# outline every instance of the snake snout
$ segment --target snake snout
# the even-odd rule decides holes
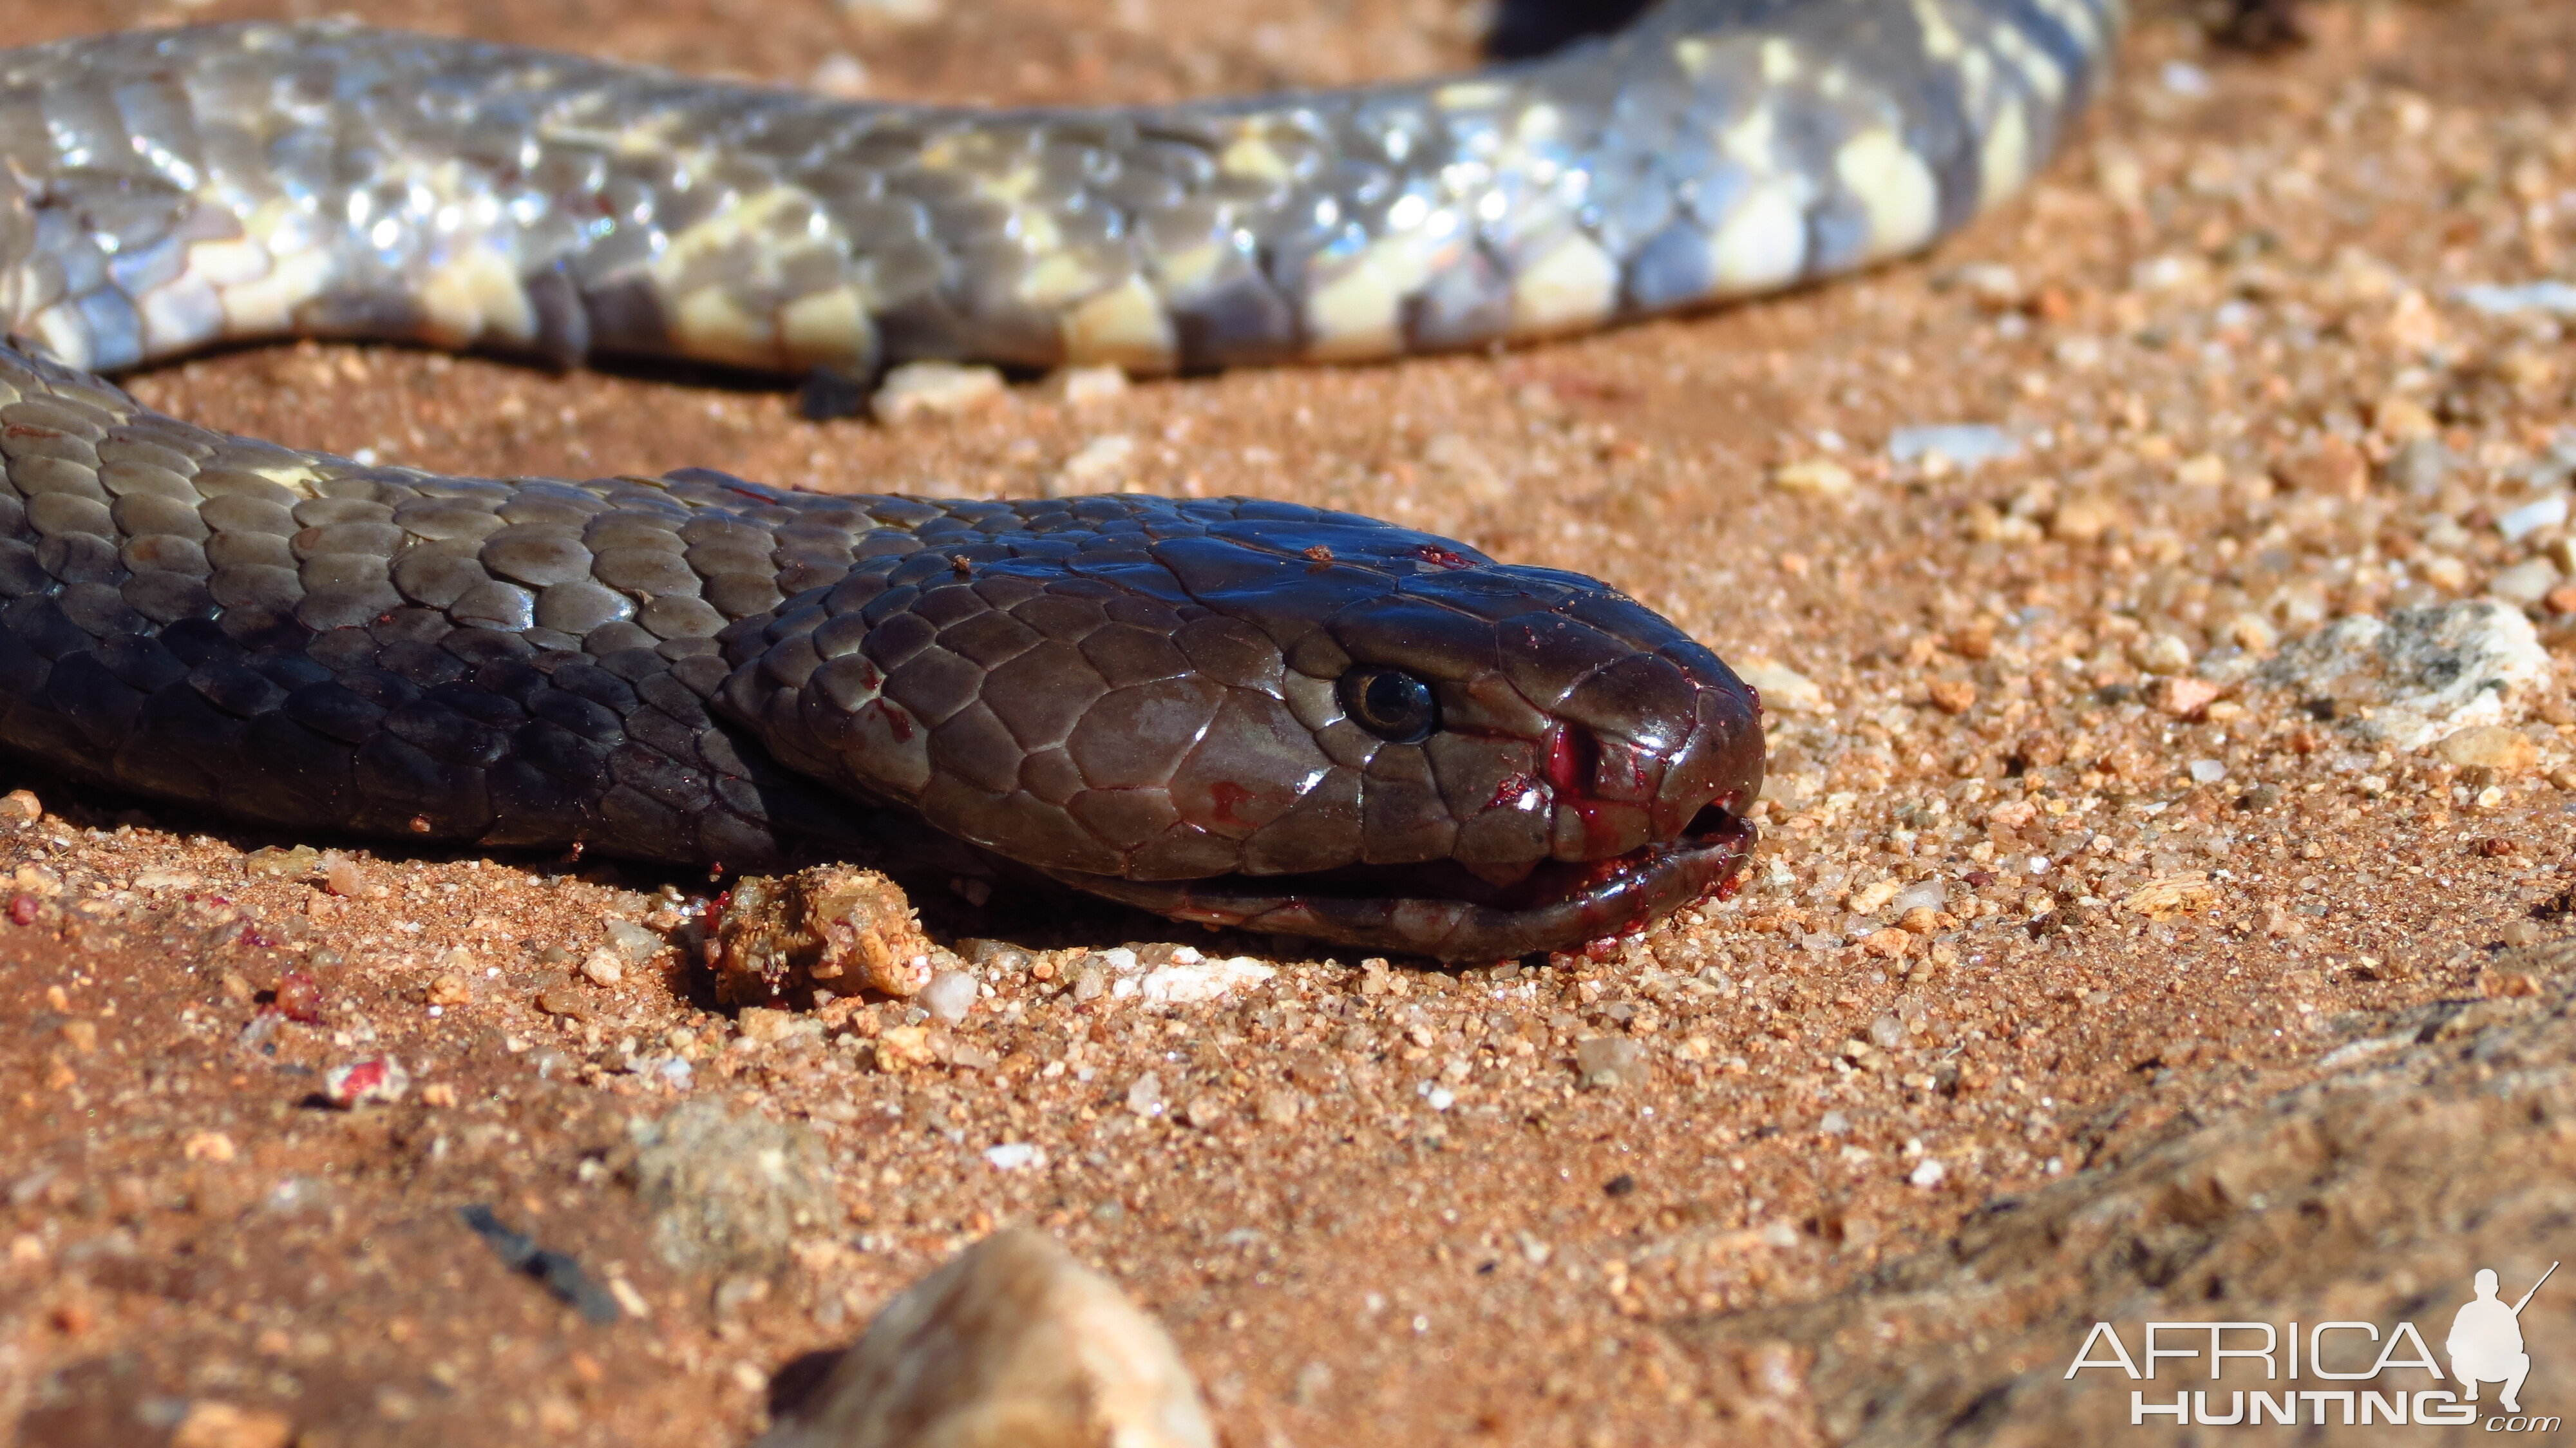
[[[1759,790],[1762,756],[1757,707],[1749,690],[1707,649],[1690,644],[1627,656],[1584,681],[1558,705],[1546,757],[1546,777],[1555,794],[1549,853],[1560,860],[1595,860],[1624,855],[1647,845],[1669,843],[1717,826],[1700,818],[1711,809],[1731,820]]]

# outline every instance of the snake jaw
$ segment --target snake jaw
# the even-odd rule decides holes
[[[1733,798],[1704,807],[1683,835],[1602,860],[1537,862],[1506,886],[1484,878],[1486,873],[1449,860],[1408,867],[1367,867],[1288,876],[1231,875],[1196,881],[1146,882],[1056,874],[1061,883],[1180,919],[1212,925],[1290,934],[1379,951],[1413,953],[1449,961],[1485,961],[1573,949],[1603,937],[1638,933],[1654,920],[1728,888],[1752,852],[1756,829],[1736,811],[1746,800]]]

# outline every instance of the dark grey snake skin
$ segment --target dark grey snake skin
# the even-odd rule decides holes
[[[1721,662],[1670,624],[1591,579],[1498,564],[1454,543],[1361,518],[1254,500],[949,501],[781,492],[708,471],[575,482],[443,478],[226,436],[153,414],[93,375],[228,339],[317,333],[525,347],[569,359],[616,351],[853,374],[916,356],[1171,369],[1283,358],[1340,359],[1536,335],[1788,284],[1917,247],[2023,181],[2085,93],[2119,23],[2118,0],[1672,0],[1615,37],[1467,79],[1150,110],[995,114],[838,104],[501,47],[327,25],[252,25],[89,38],[0,55],[0,313],[26,341],[0,352],[0,745],[80,776],[281,826],[759,867],[922,836],[1165,914],[1455,958],[1508,957],[1631,929],[1724,883],[1743,859],[1762,762],[1757,701]]]

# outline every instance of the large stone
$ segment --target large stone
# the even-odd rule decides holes
[[[783,1125],[754,1112],[734,1113],[713,1100],[692,1100],[656,1120],[638,1120],[629,1127],[636,1153],[626,1173],[654,1217],[656,1245],[664,1259],[682,1268],[763,1267],[776,1263],[797,1238],[832,1232],[845,1217],[821,1141],[801,1128]]]
[[[1716,1369],[1752,1376],[1745,1363],[1784,1363],[1789,1377],[1734,1404],[1745,1443],[1834,1443],[1859,1448],[2185,1441],[2176,1431],[2133,1433],[2132,1395],[2163,1406],[2205,1391],[2208,1413],[2227,1415],[2238,1391],[2461,1392],[2444,1342],[2481,1269],[2496,1271],[2509,1305],[2569,1251],[2576,1201],[2576,940],[2510,949],[2483,962],[2487,999],[2440,1001],[2387,1017],[2344,1022],[2347,1040],[2321,1051],[2315,1083],[1978,1211],[1951,1244],[1882,1266],[1849,1291],[1817,1301],[1672,1324],[1673,1335]],[[2068,1371],[2078,1361],[2117,1363],[2097,1324],[2107,1324],[2143,1374],[2146,1323],[2171,1323],[2374,1324],[2328,1337],[2329,1367],[2365,1372],[2402,1323],[2412,1323],[2444,1374],[2392,1365],[2418,1356],[2405,1339],[2377,1380],[2322,1381],[2303,1326],[2299,1378],[2267,1380],[2260,1360],[2230,1362],[2221,1382],[2209,1381],[2208,1334],[2164,1329],[2158,1346],[2205,1356],[2161,1365],[2156,1381],[2134,1380],[2115,1365]],[[2576,1338],[2576,1290],[2553,1281],[2529,1300],[2518,1321],[2535,1366],[2521,1399],[2527,1411],[2563,1413],[2563,1345]],[[2300,1427],[2246,1425],[2227,1442],[2319,1442],[2316,1413],[2340,1413],[2300,1402]],[[1760,1413],[1786,1409],[1795,1422],[1758,1433]],[[2234,1329],[2228,1349],[2259,1347],[2258,1330]],[[2491,1381],[2476,1404],[2480,1418],[2499,1411]]]
[[[1108,1280],[1077,1262],[1049,1236],[1026,1229],[1007,1229],[983,1240],[889,1303],[862,1337],[760,1442],[760,1448],[1214,1448],[1215,1436],[1193,1379],[1165,1332]]]
[[[2256,676],[2263,684],[2297,693],[2304,700],[2332,700],[2338,718],[2365,738],[2401,750],[2416,750],[2465,727],[2513,722],[2550,670],[2550,661],[2528,620],[2517,610],[2492,600],[2472,600],[2395,611],[2384,619],[2365,615],[2344,619],[2286,646]]]

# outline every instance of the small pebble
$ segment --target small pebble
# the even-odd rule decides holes
[[[1150,1118],[1164,1114],[1166,1107],[1162,1084],[1157,1073],[1147,1072],[1136,1079],[1129,1087],[1125,1099],[1128,1110],[1140,1118]]]
[[[607,948],[599,948],[589,953],[582,963],[581,972],[585,978],[600,987],[614,987],[622,981],[626,965],[617,951]]]
[[[2576,317],[2576,286],[2560,280],[2544,280],[2510,285],[2478,283],[2461,286],[2455,291],[2458,298],[2473,309],[2492,316],[2506,317],[2533,314],[2561,317]]]
[[[1929,1189],[1937,1186],[1947,1177],[1947,1166],[1938,1159],[1927,1158],[1917,1164],[1908,1175],[1907,1180],[1916,1188]]]
[[[322,1018],[324,1001],[322,989],[316,977],[306,971],[289,971],[280,976],[273,991],[274,1009],[289,1020],[305,1024],[318,1023]]]
[[[1855,489],[1855,480],[1849,469],[1829,459],[1816,458],[1790,463],[1774,469],[1770,475],[1771,485],[1794,495],[1832,499],[1848,497]]]
[[[1093,438],[1065,461],[1056,477],[1048,481],[1046,489],[1048,496],[1057,497],[1104,491],[1127,477],[1137,450],[1135,439],[1122,433]]]
[[[1008,974],[1031,969],[1033,957],[1025,948],[1002,941],[982,938],[970,938],[958,942],[958,951],[965,960],[976,967],[995,970]],[[1039,978],[1051,978],[1051,973]]]
[[[1782,665],[1766,663],[1754,663],[1739,667],[1736,671],[1739,677],[1758,691],[1767,710],[1796,713],[1822,713],[1827,708],[1822,689],[1806,676]]]
[[[2479,726],[2456,731],[2440,740],[2435,750],[2443,760],[2457,768],[2486,770],[2500,776],[2518,775],[2530,769],[2538,761],[2538,749],[2532,740],[2520,731],[2500,726]]]
[[[870,80],[866,65],[847,51],[833,51],[825,55],[816,65],[807,82],[808,88],[822,95],[841,100],[856,100],[865,98],[869,94]]]
[[[1181,961],[1175,952],[1174,963],[1156,967],[1141,979],[1139,994],[1146,1003],[1161,1005],[1199,1003],[1216,1000],[1240,988],[1265,983],[1276,975],[1275,969],[1245,956],[1213,961],[1198,960],[1193,949],[1191,961]]]
[[[322,1094],[330,1104],[344,1110],[354,1110],[363,1105],[396,1101],[406,1094],[410,1085],[409,1074],[392,1055],[379,1055],[334,1067],[324,1073]]]
[[[937,18],[944,8],[944,0],[834,0],[835,8],[845,15],[907,26],[921,24]]]
[[[1115,1443],[1120,1448],[1214,1448],[1217,1440],[1193,1379],[1164,1330],[1105,1278],[1078,1263],[1049,1236],[1016,1227],[986,1238],[890,1302],[813,1389],[786,1406],[757,1448],[912,1448],[916,1445],[1024,1445],[1028,1448]]]
[[[2019,443],[2003,429],[1987,424],[1937,424],[1900,427],[1892,430],[1886,447],[1890,461],[1900,464],[1941,460],[1946,466],[1968,471],[2019,452]]]
[[[577,1020],[587,1019],[590,1014],[590,1006],[582,996],[566,984],[557,984],[540,989],[535,996],[535,1003],[538,1009],[547,1014]]]
[[[367,881],[365,874],[356,862],[335,852],[327,852],[319,856],[319,866],[325,891],[336,897],[346,898],[358,896],[366,889]]]
[[[1010,1142],[995,1145],[986,1149],[983,1154],[988,1163],[998,1170],[1011,1171],[1043,1164],[1046,1154],[1038,1147],[1030,1143]]]
[[[323,859],[321,853],[308,846],[298,845],[290,848],[270,846],[251,851],[243,857],[243,867],[246,873],[256,877],[283,879],[302,879],[312,874]]]
[[[2150,703],[2160,712],[2177,719],[2191,719],[2201,716],[2225,691],[2223,686],[2210,680],[2190,677],[2166,677],[2157,680],[2147,696]]]
[[[630,964],[643,964],[669,945],[663,936],[649,928],[634,921],[611,915],[604,923],[604,930],[610,946]]]
[[[1222,1124],[1230,1114],[1223,1099],[1211,1093],[1202,1093],[1191,1098],[1182,1111],[1182,1119],[1190,1126],[1202,1131],[1211,1130]]]
[[[871,412],[882,425],[897,426],[924,419],[950,418],[996,403],[1005,396],[1004,378],[997,368],[918,360],[889,370],[871,401]]]
[[[949,970],[937,973],[920,995],[919,1002],[935,1018],[951,1025],[965,1020],[978,997],[978,983],[975,977],[965,971]]]
[[[38,796],[26,789],[15,789],[0,797],[0,821],[15,821],[32,822],[42,819],[42,807]]]
[[[296,1436],[291,1420],[271,1410],[245,1408],[217,1400],[199,1400],[191,1404],[168,1438],[169,1448],[285,1448]]]
[[[1126,372],[1114,365],[1068,367],[1059,371],[1050,380],[1050,388],[1064,403],[1078,408],[1099,404],[1125,395],[1130,388]]]
[[[2188,670],[2192,662],[2192,651],[2185,641],[2172,633],[2156,633],[2141,636],[2133,642],[2128,650],[2131,662],[2144,672],[2156,675],[2178,675]]]
[[[2558,568],[2548,558],[2531,558],[2502,569],[2489,581],[2488,592],[2492,596],[2518,606],[2527,607],[2540,604],[2559,588],[2561,577]]]
[[[1621,1037],[1587,1037],[1576,1044],[1576,1066],[1583,1085],[1597,1090],[1615,1090],[1644,1084],[1649,1076],[1643,1048],[1633,1038]]]
[[[2545,497],[2526,502],[2505,511],[2496,517],[2495,525],[2499,533],[2509,542],[2517,542],[2544,528],[2557,527],[2566,523],[2569,515],[2569,499],[2565,493],[2553,493]]]

